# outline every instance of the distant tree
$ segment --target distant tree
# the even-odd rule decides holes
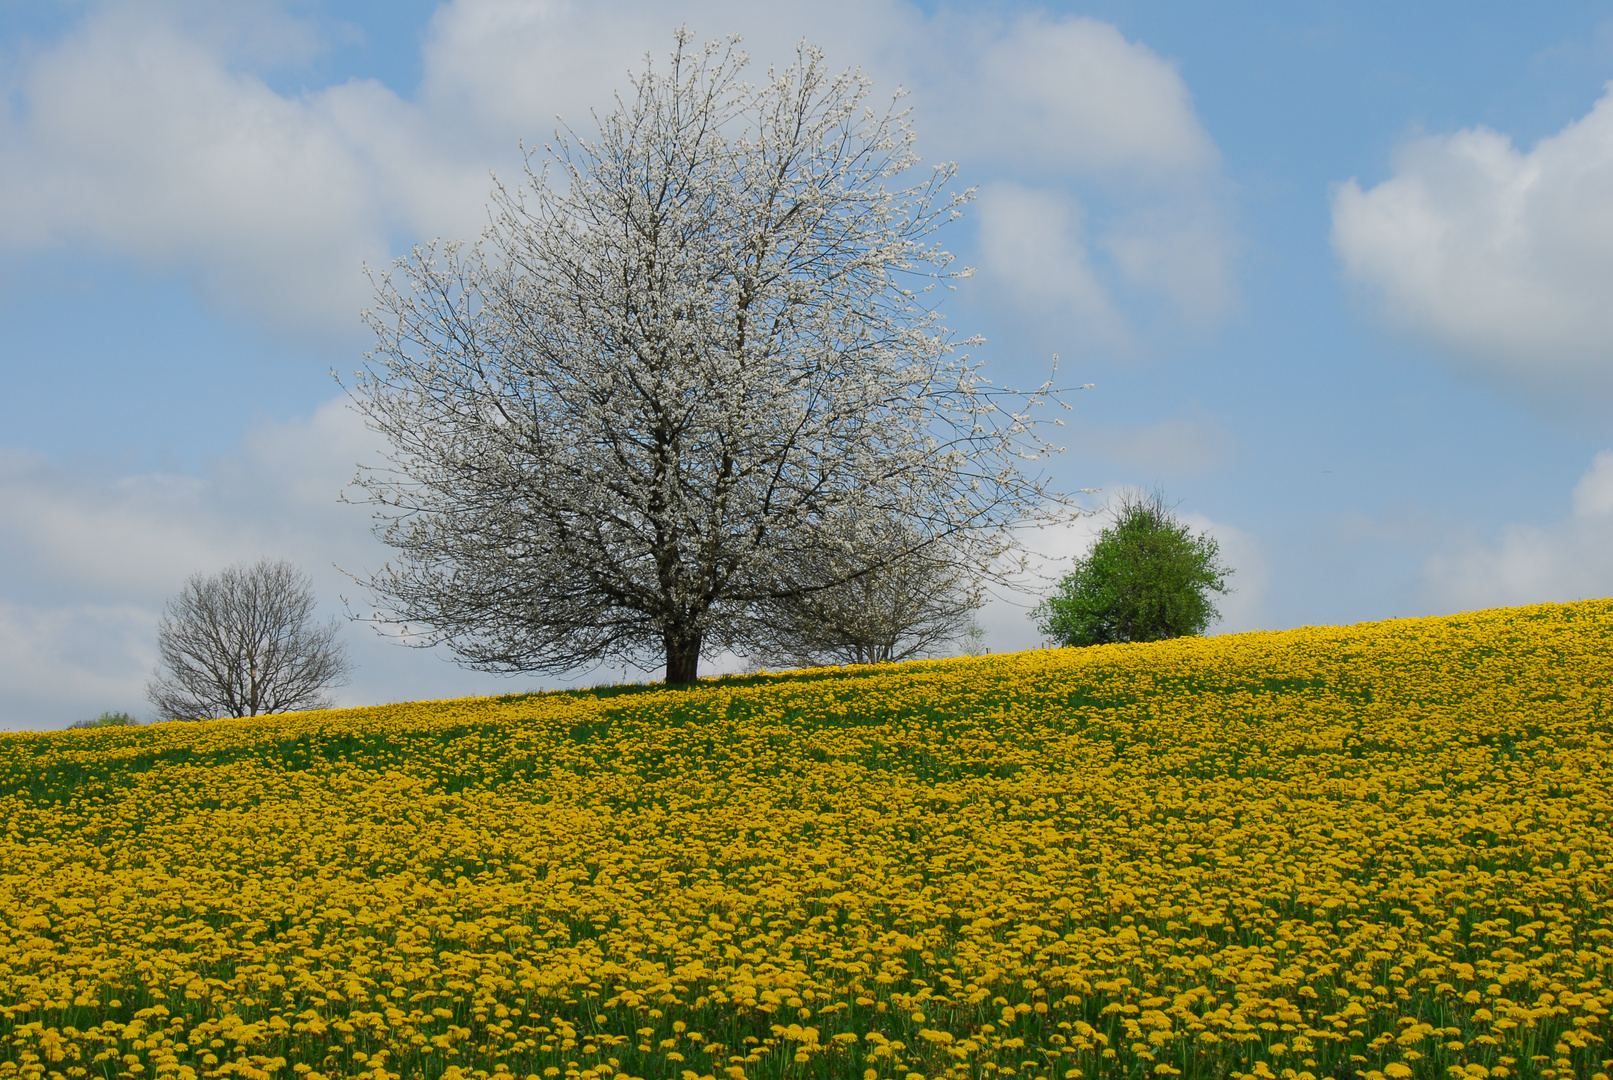
[[[966,634],[971,614],[982,602],[976,574],[967,571],[945,544],[926,545],[911,529],[887,527],[882,545],[866,541],[846,547],[861,554],[878,545],[896,554],[858,575],[853,567],[819,567],[820,579],[844,578],[838,584],[782,598],[762,608],[749,655],[771,666],[818,666],[893,662],[932,654]]]
[[[157,628],[160,665],[146,691],[160,718],[193,720],[328,708],[334,703],[325,690],[344,681],[349,669],[343,646],[336,639],[338,624],[334,618],[324,625],[314,623],[315,599],[309,579],[288,562],[264,559],[255,564],[231,566],[215,576],[194,575],[168,604]]]
[[[1225,580],[1234,572],[1220,563],[1218,541],[1205,534],[1195,535],[1164,506],[1161,494],[1127,497],[1114,509],[1112,525],[1102,530],[1090,552],[1062,580],[1056,593],[1043,601],[1032,613],[1043,633],[1062,644],[1079,646],[1115,642],[1144,642],[1200,634],[1220,615],[1210,595],[1230,592]]]
[[[359,475],[394,560],[366,581],[379,602],[375,621],[407,627],[412,644],[447,644],[466,666],[500,672],[557,672],[613,661],[664,660],[667,683],[694,682],[702,654],[767,646],[772,613],[835,604],[863,589],[899,591],[910,570],[883,571],[904,550],[839,548],[846,519],[894,517],[976,570],[996,566],[1016,523],[1058,500],[1021,467],[1053,452],[1030,413],[1053,394],[1015,395],[989,384],[942,323],[932,291],[958,277],[934,233],[960,213],[970,193],[947,194],[953,166],[921,171],[906,110],[868,108],[869,82],[858,72],[831,73],[816,48],[751,83],[735,41],[700,47],[680,31],[669,67],[646,66],[589,140],[564,133],[529,162],[525,185],[495,190],[490,227],[476,246],[443,241],[419,248],[378,283],[369,323],[378,338],[352,388],[353,405],[390,444],[389,466]]]
[[[71,729],[87,729],[103,727],[134,725],[138,723],[129,713],[107,711],[94,718],[75,722],[67,726]]]

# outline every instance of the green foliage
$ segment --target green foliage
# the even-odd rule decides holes
[[[1218,541],[1205,534],[1195,535],[1163,505],[1162,496],[1127,497],[1115,511],[1113,525],[1102,531],[1092,549],[1061,582],[1057,592],[1043,601],[1032,613],[1043,633],[1063,644],[1078,646],[1118,642],[1142,642],[1202,634],[1219,614],[1210,594],[1230,592],[1225,580],[1234,572],[1220,563]]]
[[[69,729],[84,729],[105,727],[134,725],[138,723],[129,713],[105,711],[96,718],[76,722],[69,725]]]

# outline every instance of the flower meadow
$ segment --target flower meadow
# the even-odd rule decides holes
[[[1381,623],[718,680],[685,690],[631,688],[414,704],[242,720],[0,736],[0,1077],[613,1078],[730,1078],[1591,1077],[1607,1080],[1613,985],[1613,602],[1600,601]]]

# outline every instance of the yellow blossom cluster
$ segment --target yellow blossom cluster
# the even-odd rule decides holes
[[[198,1078],[654,1080],[1187,1077],[1608,1078],[1613,973],[1613,601],[1372,624],[719,680],[686,690],[640,688],[403,705],[244,720],[0,736],[0,1078]]]

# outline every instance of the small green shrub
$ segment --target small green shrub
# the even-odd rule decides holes
[[[117,726],[135,725],[139,722],[126,712],[117,712],[107,711],[92,719],[75,722],[69,725],[69,729],[84,729]]]

